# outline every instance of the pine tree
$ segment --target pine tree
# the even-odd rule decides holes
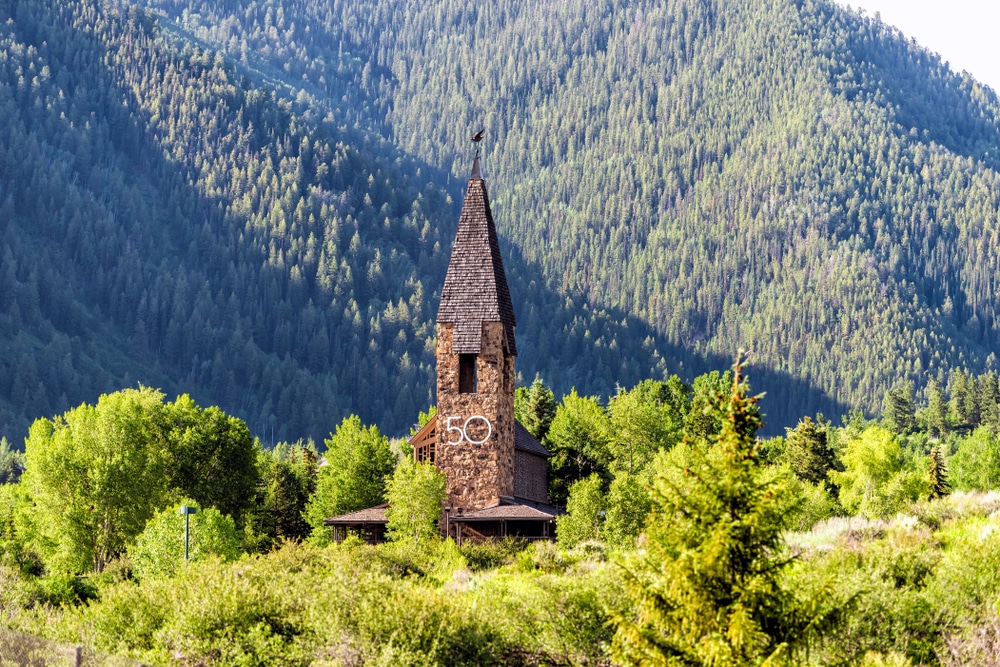
[[[626,589],[634,604],[635,615],[614,617],[616,630],[612,645],[613,659],[623,665],[713,665],[717,667],[758,664],[787,664],[832,617],[829,612],[820,610],[819,597],[804,606],[779,585],[779,574],[790,561],[783,552],[783,533],[796,501],[790,491],[790,480],[780,469],[762,464],[754,434],[761,424],[756,407],[758,397],[751,397],[738,361],[728,398],[718,391],[712,398],[712,408],[722,425],[715,444],[706,446],[686,438],[684,443],[657,458],[656,475],[651,488],[654,508],[647,522],[646,548],[635,553],[621,568]]]
[[[884,402],[883,422],[886,428],[895,433],[902,435],[910,433],[916,428],[916,422],[912,383],[906,382],[897,385],[886,392]]]
[[[552,389],[546,385],[540,376],[536,377],[529,388],[519,387],[515,392],[515,418],[533,435],[540,441],[545,439],[556,413],[556,403]]]
[[[930,491],[929,496],[931,499],[943,497],[951,493],[951,486],[948,480],[948,471],[942,454],[939,446],[935,446],[930,453],[930,461],[928,467],[928,473],[930,484]]]
[[[942,390],[940,385],[933,377],[928,383],[926,391],[928,404],[924,414],[924,421],[929,432],[932,436],[942,437],[946,435],[948,431],[948,407]]]
[[[782,458],[790,463],[797,477],[815,484],[826,481],[828,471],[836,467],[836,456],[829,446],[827,432],[809,417],[805,416],[794,429],[787,429],[787,437],[785,449]]]

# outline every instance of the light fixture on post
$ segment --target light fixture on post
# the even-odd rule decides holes
[[[189,523],[190,519],[190,515],[197,513],[198,508],[196,507],[185,505],[181,505],[180,510],[180,514],[184,515],[185,519],[184,557],[186,562],[189,558],[189,544],[190,528]]]

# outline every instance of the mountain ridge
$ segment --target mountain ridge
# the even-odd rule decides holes
[[[151,0],[145,5],[19,1],[4,20],[0,115],[9,121],[4,179],[18,194],[0,192],[6,212],[2,343],[0,421],[11,439],[32,419],[137,381],[193,394],[241,416],[265,439],[321,438],[349,411],[399,432],[433,399],[432,318],[468,166],[461,158],[469,127],[485,123],[484,160],[518,316],[522,376],[540,373],[559,391],[612,394],[616,387],[674,371],[685,377],[728,365],[738,347],[752,350],[774,429],[820,409],[835,417],[855,405],[872,411],[893,381],[944,378],[952,368],[996,369],[997,127],[996,96],[882,25],[823,2],[724,3],[684,1],[557,3],[558,11],[513,0],[472,7],[455,2],[309,3],[273,0],[242,8],[227,2]],[[903,106],[910,81],[926,81],[927,101]],[[259,88],[273,74],[279,89]],[[27,249],[44,239],[41,258]]]

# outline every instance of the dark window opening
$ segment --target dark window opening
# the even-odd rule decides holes
[[[414,450],[415,460],[421,463],[426,462],[435,463],[435,444],[433,440],[431,440],[425,443],[417,445]]]
[[[459,393],[477,393],[477,366],[475,354],[459,354]]]

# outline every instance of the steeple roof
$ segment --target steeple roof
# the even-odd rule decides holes
[[[459,221],[458,228],[444,285],[437,317],[437,323],[454,323],[452,354],[480,353],[483,322],[503,322],[506,338],[506,347],[510,354],[517,355],[514,336],[515,318],[500,252],[496,229],[491,211],[485,182],[482,177],[478,151],[477,150]]]

